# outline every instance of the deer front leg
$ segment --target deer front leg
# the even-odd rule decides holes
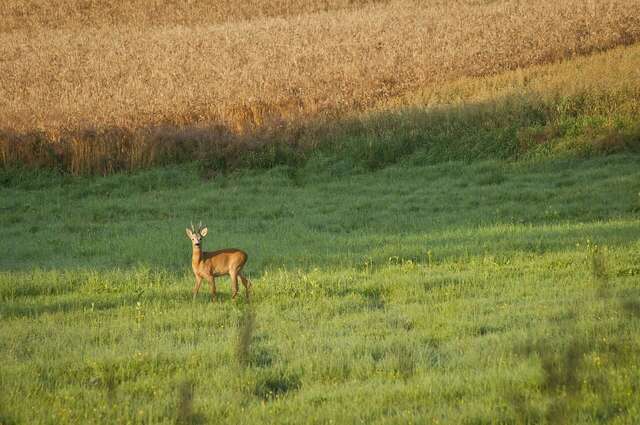
[[[245,289],[247,300],[249,300],[250,294],[251,283],[243,274],[239,273],[238,273],[238,275],[240,278]]]
[[[211,303],[216,302],[216,290],[215,281],[213,276],[208,276],[207,279],[208,282],[211,290]]]
[[[201,285],[201,277],[197,275],[195,275],[196,282],[194,287],[192,291],[193,295],[193,301],[195,301],[196,297]]]
[[[234,271],[229,273],[231,279],[232,293],[232,298],[234,301],[236,297],[238,292],[237,272]]]

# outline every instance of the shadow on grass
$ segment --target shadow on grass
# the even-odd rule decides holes
[[[289,371],[283,371],[268,369],[264,369],[257,377],[253,392],[254,395],[265,401],[269,401],[280,398],[291,392],[296,391],[301,387],[302,383],[299,375]]]
[[[49,301],[36,304],[28,304],[28,305],[16,303],[5,303],[0,309],[0,313],[3,318],[36,318],[42,315],[47,314],[69,313],[79,311],[101,311],[113,309],[123,306],[128,298],[122,298],[106,301],[92,301],[92,299],[68,301]]]
[[[636,243],[640,235],[637,225],[633,220],[606,223],[593,222],[572,226],[559,224],[535,226],[507,225],[495,225],[451,233],[444,231],[429,235],[417,234],[389,236],[389,242],[367,255],[364,269],[359,251],[366,251],[366,247],[370,245],[371,235],[362,236],[349,244],[358,254],[348,256],[316,257],[313,263],[306,264],[307,268],[350,267],[371,273],[376,272],[389,265],[389,252],[394,252],[394,265],[414,264],[431,265],[449,261],[466,261],[493,255],[493,261],[507,264],[511,256],[526,254],[544,255],[575,249],[575,244],[589,238],[599,240],[620,247]],[[43,314],[67,313],[77,311],[100,311],[135,305],[139,301],[158,303],[177,301],[190,302],[192,283],[179,274],[171,271],[161,273],[159,277],[152,273],[131,272],[138,275],[142,290],[129,284],[126,270],[118,269],[113,283],[106,273],[107,292],[101,292],[100,284],[88,283],[87,277],[95,269],[81,270],[65,269],[63,275],[55,275],[56,284],[52,287],[33,281],[34,277],[29,274],[14,277],[10,272],[5,272],[5,283],[0,291],[3,302],[0,306],[1,317],[36,317]],[[385,288],[373,287],[346,287],[323,287],[327,297],[357,296],[369,309],[385,309]],[[424,280],[425,289],[462,284],[463,280],[458,276],[438,276],[434,275]],[[231,302],[228,279],[220,282],[216,302],[225,304]],[[632,265],[613,271],[617,277],[638,276],[638,267]],[[195,300],[196,304],[210,303],[210,294],[203,288]],[[262,275],[267,270],[267,266],[253,276],[253,280],[259,282]],[[243,291],[235,302],[241,305],[247,304]],[[377,234],[374,240],[385,241],[385,236]],[[425,246],[423,255],[416,250],[418,246]],[[69,275],[70,283],[60,280]],[[287,259],[295,266],[295,257]],[[23,285],[17,285],[19,280],[28,281]],[[297,265],[301,273],[306,270]],[[459,248],[464,246],[464,255]],[[634,308],[630,303],[629,310]]]
[[[392,251],[398,259],[397,264],[412,263],[425,265],[442,263],[450,260],[480,258],[490,255],[494,256],[496,261],[505,260],[515,255],[528,254],[540,255],[557,253],[574,249],[577,242],[581,243],[588,239],[597,239],[621,247],[633,244],[640,238],[640,230],[633,220],[614,222],[605,222],[599,221],[574,223],[570,222],[534,225],[522,225],[507,223],[498,223],[483,227],[474,227],[465,232],[438,231],[427,235],[411,234],[389,240],[389,246],[398,248]],[[374,271],[389,264],[390,247],[382,251],[378,248],[367,253],[367,269]],[[629,268],[620,272],[633,274],[635,269]],[[418,245],[424,245],[422,252],[415,251]],[[444,281],[440,283],[446,285],[453,282]],[[358,263],[363,263],[360,256]]]
[[[183,292],[165,292],[160,289],[145,292],[137,291],[115,294],[94,296],[88,295],[82,298],[64,299],[53,297],[42,299],[36,299],[29,303],[23,302],[28,300],[28,297],[21,297],[14,300],[6,301],[0,306],[0,317],[7,318],[36,318],[45,314],[67,314],[77,312],[103,312],[124,307],[135,308],[140,301],[143,305],[169,303],[177,301],[182,302],[185,306],[204,305],[213,305],[232,302],[230,293],[218,293],[216,304],[211,302],[210,297],[198,297],[194,302],[189,288],[184,288]],[[243,299],[235,303],[246,303]]]
[[[0,413],[0,424],[7,425],[18,425],[20,422],[10,416]]]
[[[41,296],[59,296],[75,292],[77,289],[70,285],[52,287],[43,284],[43,285],[26,284],[22,286],[14,286],[10,288],[4,288],[4,290],[0,290],[0,295],[13,298],[29,298]]]
[[[385,306],[385,298],[388,294],[388,290],[380,287],[369,286],[364,288],[352,287],[344,287],[339,289],[335,289],[331,287],[324,288],[325,294],[329,297],[335,297],[342,298],[348,295],[355,295],[362,299],[367,308],[373,310],[383,310]]]
[[[608,304],[613,311],[617,310],[613,334],[603,334],[601,329],[580,330],[581,316],[575,313],[575,320],[562,322],[560,336],[531,340],[515,351],[523,357],[535,356],[539,359],[542,376],[542,381],[539,386],[540,395],[547,399],[546,408],[541,410],[529,403],[527,394],[507,386],[504,397],[510,403],[518,423],[538,423],[543,417],[546,424],[572,424],[587,407],[595,417],[607,423],[622,415],[629,414],[633,406],[626,405],[615,397],[616,387],[620,385],[617,375],[621,368],[629,368],[637,364],[638,356],[632,340],[625,333],[625,327],[635,328],[634,324],[640,316],[640,302],[639,293],[627,294],[619,293],[610,280],[610,273],[607,269],[605,251],[596,245],[587,245],[587,252],[591,267],[592,281],[596,300]],[[601,357],[605,359],[608,368],[602,368]],[[586,399],[585,392],[589,390],[594,393]]]
[[[342,115],[339,110],[286,117],[280,111],[261,104],[246,106],[250,111],[240,131],[223,122],[157,125],[133,129],[118,127],[88,127],[58,132],[53,136],[41,131],[20,132],[0,128],[0,156],[4,167],[21,166],[55,169],[74,174],[110,174],[115,172],[197,160],[202,163],[202,177],[209,178],[238,169],[284,166],[299,167],[318,151],[372,170],[395,163],[417,151],[423,151],[425,160],[430,163],[455,160],[474,161],[481,159],[511,159],[533,154],[550,156],[554,146],[561,145],[563,149],[582,154],[603,154],[626,151],[638,151],[637,141],[640,127],[626,125],[615,129],[583,124],[597,106],[611,100],[605,93],[578,94],[545,101],[536,95],[508,95],[494,99],[428,108],[410,107],[339,119]],[[480,183],[489,185],[499,183],[504,177],[494,174]],[[637,101],[631,93],[617,102],[633,104]],[[0,185],[10,186],[9,177],[0,175]],[[610,115],[623,114],[623,108],[619,108]],[[298,181],[296,172],[290,172],[292,180]],[[616,119],[620,123],[634,120]]]
[[[208,423],[207,419],[205,416],[194,411],[193,404],[195,389],[195,385],[189,381],[183,381],[178,387],[178,400],[176,412],[176,424],[183,425],[196,425]]]

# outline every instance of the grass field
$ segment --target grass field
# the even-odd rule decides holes
[[[640,347],[640,158],[632,153],[586,160],[450,162],[425,167],[415,155],[382,170],[369,171],[315,157],[297,174],[286,168],[240,172],[204,181],[196,164],[100,178],[76,178],[41,172],[4,171],[1,175],[0,214],[0,423],[524,423],[636,423],[640,417],[638,351]],[[210,228],[204,249],[236,245],[250,252],[247,269],[254,285],[253,302],[231,301],[228,278],[218,279],[219,303],[211,304],[206,290],[191,302],[190,244],[183,231],[191,220],[203,220]]]

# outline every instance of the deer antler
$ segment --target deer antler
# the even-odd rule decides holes
[[[191,229],[193,233],[200,233],[201,231],[204,227],[202,223],[202,221],[200,221],[198,226],[197,229],[195,228],[193,223],[191,220]]]

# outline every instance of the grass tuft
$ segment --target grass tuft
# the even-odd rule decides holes
[[[251,347],[252,340],[255,329],[255,321],[256,315],[252,308],[248,307],[245,307],[239,320],[237,341],[235,351],[236,358],[239,365],[244,368],[250,364],[252,356]]]

